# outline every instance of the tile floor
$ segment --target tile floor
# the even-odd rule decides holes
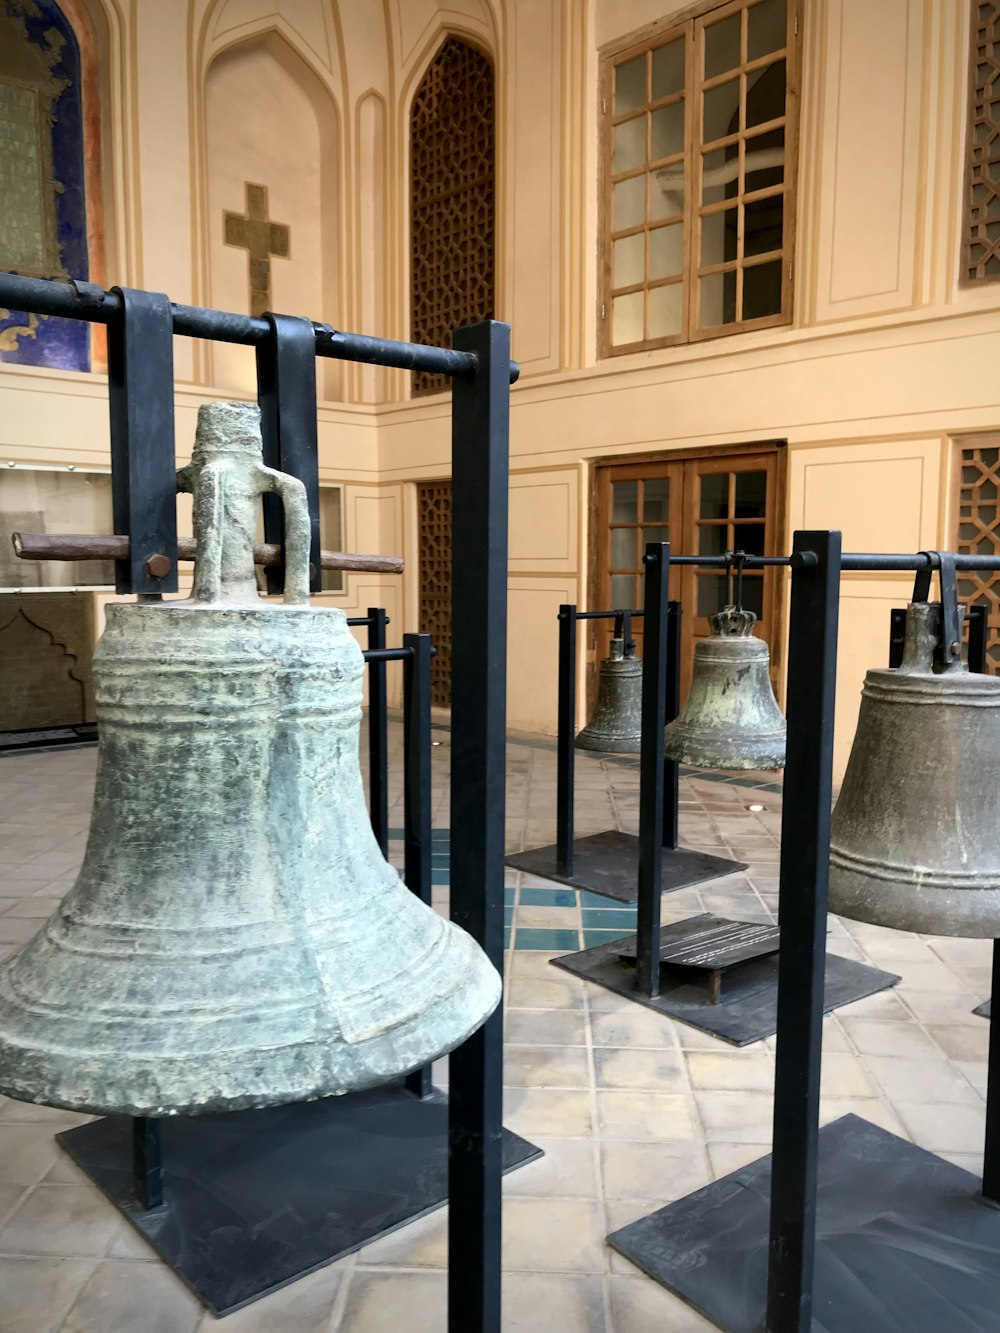
[[[769,1143],[773,1042],[740,1051],[551,968],[549,957],[630,929],[631,912],[510,872],[508,895],[506,1124],[545,1148],[546,1157],[506,1178],[504,1333],[707,1333],[710,1325],[606,1247],[605,1234],[764,1153]],[[975,1171],[981,1158],[988,1024],[970,1012],[990,991],[989,944],[926,938],[831,920],[830,948],[902,974],[900,986],[839,1011],[825,1021],[824,1120],[852,1110]],[[0,1333],[204,1333],[217,1325],[59,1150],[52,1135],[81,1117],[0,1099]],[[224,1320],[227,1333],[439,1333],[444,1327],[445,1216],[438,1212]],[[0,758],[0,956],[12,951],[39,926],[74,879],[86,836],[96,751],[78,749]],[[664,897],[665,922],[704,910],[768,920],[776,905],[780,789],[763,775],[755,787],[707,776],[682,779],[681,841],[748,861],[748,871]],[[517,737],[508,751],[508,849],[552,842],[556,760],[552,743]],[[636,831],[638,791],[635,761],[578,756],[578,835],[613,827]],[[435,729],[435,824],[447,828],[448,732]],[[446,837],[435,848],[435,901],[446,903]],[[399,731],[393,727],[393,775],[399,780]],[[393,821],[401,824],[401,799],[394,792]]]

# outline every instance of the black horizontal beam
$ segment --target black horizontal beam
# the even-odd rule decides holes
[[[380,662],[403,661],[411,658],[414,653],[414,649],[407,647],[365,650],[363,654],[366,662]],[[431,657],[436,655],[437,647],[431,647],[430,652]]]
[[[458,377],[472,376],[478,367],[475,353],[343,332],[325,324],[313,323],[317,356]],[[53,281],[0,273],[0,307],[108,325],[118,317],[122,308],[121,296],[90,283]],[[173,332],[178,335],[256,346],[265,342],[271,333],[271,324],[266,318],[172,303]],[[510,381],[516,382],[520,369],[512,361]]]

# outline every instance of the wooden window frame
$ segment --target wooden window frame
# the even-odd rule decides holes
[[[793,313],[799,134],[799,89],[802,37],[799,0],[787,0],[786,46],[750,62],[746,57],[746,22],[742,26],[740,66],[707,80],[703,77],[706,28],[734,14],[752,8],[755,0],[703,1],[600,50],[599,88],[600,156],[601,160],[599,237],[600,287],[598,307],[599,355],[604,358],[690,343],[791,323]],[[644,334],[648,329],[648,291],[670,284],[670,279],[650,281],[644,272],[643,283],[613,289],[613,241],[633,233],[645,234],[647,263],[651,223],[666,223],[668,219],[647,216],[640,225],[615,232],[613,210],[613,139],[615,126],[630,117],[614,115],[614,68],[645,53],[650,53],[678,38],[685,40],[685,76],[683,92],[685,135],[684,154],[674,155],[685,167],[681,282],[681,331],[674,335],[613,344],[613,298],[635,292],[644,293]],[[746,75],[782,59],[786,59],[786,95],[784,116],[712,142],[712,152],[733,143],[739,145],[739,181],[744,170],[746,141],[785,125],[783,184],[739,193],[719,204],[702,205],[702,90],[738,77],[741,83],[740,107],[746,106]],[[753,257],[750,265],[743,262],[743,204],[756,202],[783,195],[780,310],[773,314],[700,328],[700,278],[716,272],[737,271],[737,305],[741,304],[743,271],[774,260],[775,252]],[[699,263],[703,215],[725,211],[735,207],[738,221],[737,259],[703,267]],[[619,173],[620,179],[645,175],[647,185],[652,173],[648,156],[643,168]],[[681,98],[676,94],[645,103],[645,114]]]

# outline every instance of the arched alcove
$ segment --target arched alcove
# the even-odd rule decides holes
[[[205,79],[205,198],[210,303],[218,308],[258,313],[268,309],[336,323],[339,311],[337,274],[339,249],[339,132],[337,110],[329,91],[302,57],[277,32],[271,31],[243,40],[214,57]],[[217,344],[213,349],[212,385],[252,396],[257,391],[253,350]],[[321,362],[319,394],[329,400],[341,397],[338,364]]]

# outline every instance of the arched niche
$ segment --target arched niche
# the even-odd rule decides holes
[[[217,308],[258,313],[264,308],[336,323],[339,315],[340,130],[337,108],[325,83],[277,31],[267,31],[236,43],[215,56],[207,70],[204,89],[205,191],[209,302]],[[214,343],[212,350],[211,383],[222,390],[256,396],[256,373],[252,349]],[[339,364],[322,360],[318,364],[319,396],[335,400],[341,398]]]

